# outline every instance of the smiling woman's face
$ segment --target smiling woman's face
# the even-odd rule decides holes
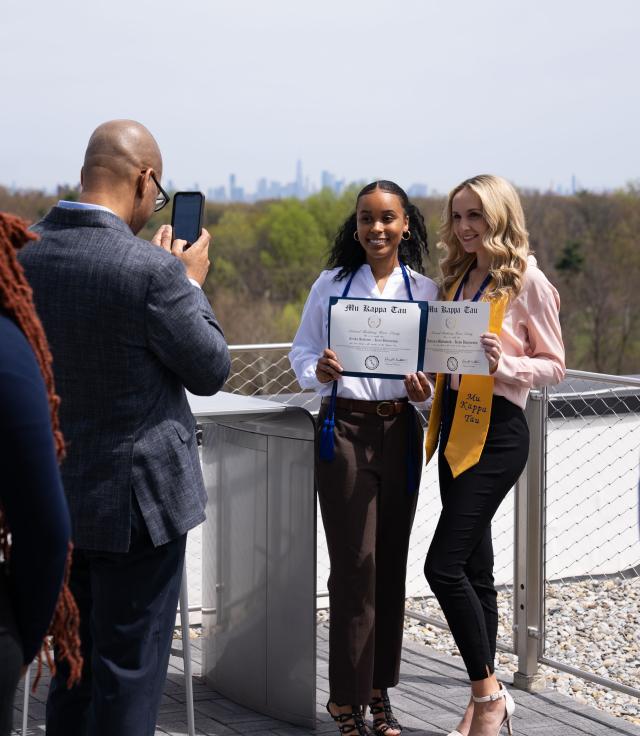
[[[403,232],[408,231],[409,219],[404,210],[401,199],[395,194],[379,189],[375,190],[359,198],[356,211],[358,239],[365,252],[367,261],[370,265],[376,261],[397,258],[397,253]]]
[[[483,237],[488,229],[488,225],[484,217],[482,203],[479,196],[471,188],[465,187],[453,197],[452,207],[453,231],[464,250],[468,253],[477,253],[479,249],[483,248]]]

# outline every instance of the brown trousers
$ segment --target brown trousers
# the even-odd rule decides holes
[[[329,665],[330,701],[340,704],[362,705],[369,702],[372,688],[394,687],[399,680],[405,599],[405,581],[410,531],[415,513],[421,467],[423,432],[415,411],[411,406],[392,418],[337,409],[335,415],[335,458],[330,462],[319,460],[316,441],[316,481],[328,547],[331,569],[328,583],[330,606]],[[414,493],[408,492],[408,442],[412,439],[415,475]],[[322,405],[318,419],[318,434],[327,409]]]

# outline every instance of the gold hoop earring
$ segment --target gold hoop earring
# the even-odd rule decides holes
[[[355,241],[359,242],[358,232],[357,230],[353,232],[353,237]]]
[[[407,241],[412,238],[411,233],[408,229],[407,231],[403,231],[402,238],[403,240]],[[406,235],[407,237],[404,236]]]

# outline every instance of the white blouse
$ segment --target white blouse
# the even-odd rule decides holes
[[[331,296],[341,297],[349,277],[339,281],[333,280],[340,269],[336,268],[322,272],[311,288],[291,350],[288,356],[298,382],[303,389],[312,389],[322,396],[331,394],[332,382],[320,383],[315,374],[317,362],[328,345],[328,318],[329,300]],[[338,396],[362,400],[392,400],[407,397],[403,380],[371,377],[359,377],[345,376],[338,381]],[[370,267],[365,263],[356,271],[347,297],[400,300],[409,299],[400,267],[395,268],[380,293]],[[413,300],[427,301],[438,299],[438,288],[432,280],[408,268]]]

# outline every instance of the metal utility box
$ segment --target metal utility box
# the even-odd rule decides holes
[[[203,428],[202,465],[208,496],[207,517],[203,530],[203,675],[212,688],[231,699],[254,710],[299,725],[315,727],[316,568],[316,506],[313,476],[314,454],[314,422],[307,410],[258,399],[222,393],[210,398],[190,397],[193,413]]]

